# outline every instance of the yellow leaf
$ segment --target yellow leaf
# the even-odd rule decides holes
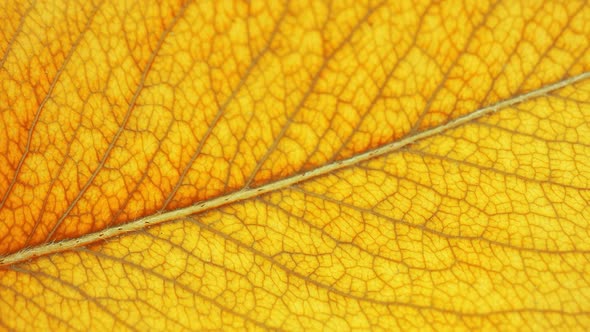
[[[201,329],[356,330],[589,329],[590,320],[590,7],[580,1],[415,1],[266,1],[130,2],[0,2],[0,218],[0,330],[196,330]]]

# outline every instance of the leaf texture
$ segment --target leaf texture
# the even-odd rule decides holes
[[[0,16],[6,24],[0,35],[0,329],[13,330],[242,330],[359,330],[588,329],[590,325],[590,56],[590,5],[576,1],[421,2],[225,1],[173,2],[23,2],[1,2]]]

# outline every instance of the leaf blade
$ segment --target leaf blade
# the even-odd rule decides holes
[[[90,25],[89,34],[67,41],[75,46],[65,71],[51,67],[55,78],[44,81],[37,95],[46,98],[42,113],[13,110],[37,110],[13,94],[0,122],[4,127],[23,121],[14,137],[4,136],[10,147],[0,154],[8,166],[0,169],[0,187],[5,192],[1,212],[4,259],[1,271],[2,327],[22,329],[25,323],[54,328],[189,329],[251,327],[265,329],[440,328],[557,327],[580,328],[589,324],[585,237],[588,232],[588,104],[588,9],[582,2],[550,3],[479,2],[462,8],[453,3],[411,5],[385,2],[340,9],[316,1],[310,6],[259,3],[235,5],[226,17],[209,2],[139,7],[131,5],[130,15],[112,25],[116,31],[139,33],[103,38],[100,24],[122,8],[106,2],[90,23],[54,6],[52,19]],[[19,29],[52,39],[63,23],[45,34],[14,15],[10,38],[3,38],[3,94],[14,91],[15,62],[23,50]],[[109,58],[97,52],[94,64],[86,55],[115,40],[123,62],[93,77],[87,69],[104,68]],[[76,119],[55,141],[39,141],[72,117]],[[64,94],[75,86],[90,97],[80,104]],[[282,70],[302,86],[273,85]],[[82,77],[100,82],[75,84],[71,73],[86,68]],[[177,15],[183,16],[163,42],[157,42]],[[131,24],[149,19],[155,23],[148,32]],[[215,45],[198,44],[201,49],[183,50],[201,40],[213,40]],[[132,73],[127,92],[121,88],[125,71]],[[70,107],[66,117],[55,117],[61,104]],[[446,11],[456,9],[455,20],[442,20]],[[25,68],[34,68],[34,57],[26,57]],[[189,22],[203,22],[202,29],[191,29]],[[40,8],[22,6],[34,16]],[[88,112],[106,105],[110,112]],[[63,142],[67,149],[52,159]],[[98,144],[87,152],[82,143]],[[195,104],[190,93],[204,98]],[[50,51],[39,46],[35,55]],[[217,23],[229,29],[217,32]],[[91,3],[80,14],[92,11]]]

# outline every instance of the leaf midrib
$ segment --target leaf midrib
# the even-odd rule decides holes
[[[246,187],[237,191],[185,207],[143,217],[127,223],[107,228],[78,237],[39,245],[28,248],[0,257],[0,267],[8,266],[34,258],[68,250],[98,241],[115,237],[142,229],[146,227],[176,220],[217,208],[221,206],[241,201],[286,188],[298,183],[310,180],[323,175],[345,168],[356,165],[365,161],[394,152],[408,145],[452,129],[489,114],[529,100],[544,96],[551,92],[590,78],[590,71],[545,86],[521,95],[513,97],[479,109],[445,123],[393,142],[348,158],[332,162],[307,171],[253,188]]]

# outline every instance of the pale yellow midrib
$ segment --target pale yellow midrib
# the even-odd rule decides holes
[[[347,159],[336,161],[296,175],[255,188],[248,188],[206,201],[200,202],[190,206],[145,217],[124,224],[111,227],[75,238],[52,243],[48,243],[24,249],[15,253],[0,257],[0,267],[22,262],[32,258],[50,254],[89,244],[100,240],[114,237],[141,229],[145,227],[179,219],[224,205],[240,201],[285,188],[297,183],[312,179],[325,174],[360,163],[367,160],[390,153],[415,142],[433,136],[494,112],[544,95],[580,81],[590,78],[590,72],[585,72],[516,97],[508,99],[480,109],[436,127],[431,128],[406,138],[354,156]]]

